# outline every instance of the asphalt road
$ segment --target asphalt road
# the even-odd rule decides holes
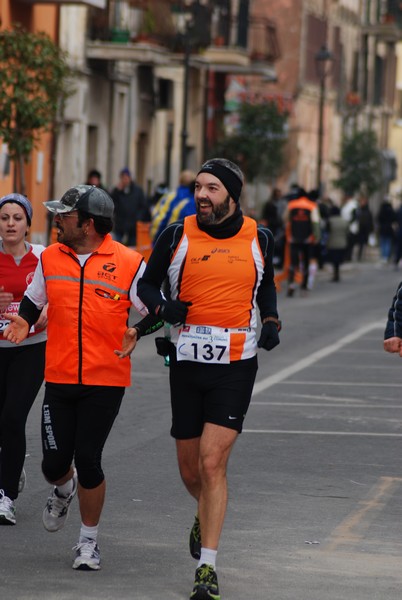
[[[387,311],[402,273],[370,263],[346,265],[341,283],[331,283],[329,272],[319,272],[314,290],[306,297],[287,298],[282,290],[278,296],[283,328],[280,346],[271,352],[260,352],[258,377],[244,431],[235,446],[229,466],[229,505],[217,565],[222,600],[401,600],[402,571],[402,358],[383,352],[382,339]],[[10,600],[67,600],[79,598],[106,600],[188,600],[196,565],[188,552],[188,536],[196,507],[183,488],[177,470],[174,444],[169,435],[170,419],[167,369],[155,353],[153,338],[141,339],[133,360],[133,384],[125,397],[123,407],[105,448],[104,461],[108,489],[99,538],[103,566],[100,572],[76,572],[71,569],[72,549],[77,540],[80,523],[76,501],[63,531],[47,534],[40,520],[49,489],[40,472],[39,412],[42,392],[31,413],[28,425],[27,485],[17,502],[17,526],[1,528],[0,573],[1,597]]]

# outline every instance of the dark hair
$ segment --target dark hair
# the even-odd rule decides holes
[[[317,189],[311,189],[307,194],[307,198],[308,198],[313,201],[318,201],[320,197],[319,190]]]
[[[92,215],[89,213],[78,209],[78,226],[81,227],[84,221],[86,221],[92,218],[94,222],[95,229],[98,234],[104,236],[108,233],[113,229],[113,219],[109,217],[98,216]]]
[[[101,173],[97,169],[93,169],[89,171],[88,175],[88,179],[92,177],[96,177],[100,179],[98,180],[101,180]]]

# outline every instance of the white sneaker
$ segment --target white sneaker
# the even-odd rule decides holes
[[[24,490],[26,483],[26,473],[24,468],[23,468],[19,479],[18,488],[18,493],[20,493]]]
[[[46,530],[50,532],[54,532],[60,530],[64,525],[67,519],[70,505],[77,492],[78,481],[76,472],[74,469],[73,482],[73,489],[69,496],[65,498],[58,495],[56,486],[53,490],[51,494],[48,498],[46,506],[43,512],[43,524]]]
[[[0,525],[16,525],[16,511],[14,501],[12,500],[4,494],[4,490],[0,489]]]
[[[75,559],[72,565],[73,569],[82,570],[100,570],[100,554],[98,546],[96,540],[88,540],[86,541],[80,542],[72,549],[76,551]]]

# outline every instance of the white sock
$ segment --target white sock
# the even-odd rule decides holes
[[[309,266],[308,286],[310,288],[312,288],[313,287],[317,271],[317,263],[315,262],[311,262]]]
[[[204,564],[208,564],[212,566],[215,570],[216,562],[217,550],[202,547],[201,550],[201,555],[198,563],[197,568]]]
[[[80,531],[79,542],[80,543],[87,540],[97,540],[98,529],[98,525],[93,527],[86,526],[82,522]]]
[[[56,486],[57,493],[59,497],[66,498],[72,493],[73,489],[73,478],[72,478],[65,483],[61,485]]]

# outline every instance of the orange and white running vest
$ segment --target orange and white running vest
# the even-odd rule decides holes
[[[180,336],[177,342],[177,360],[193,360],[214,363],[230,362],[253,357],[257,351],[256,334],[257,321],[256,308],[256,295],[263,275],[264,259],[259,245],[256,221],[244,216],[244,222],[239,232],[232,237],[224,239],[216,239],[199,229],[195,215],[184,219],[183,235],[172,258],[168,271],[172,298],[191,302],[185,326],[179,332]]]

